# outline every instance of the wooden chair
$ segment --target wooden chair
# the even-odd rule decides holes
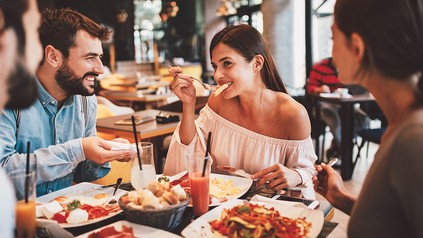
[[[366,153],[366,158],[368,158],[368,156],[369,146],[370,142],[378,144],[380,144],[381,138],[386,129],[386,127],[383,127],[379,128],[375,128],[373,129],[369,128],[363,129],[358,131],[358,137],[359,135],[362,139],[360,144],[357,144],[358,152],[357,150],[356,161],[360,156],[361,158],[361,151],[363,147],[367,144]]]

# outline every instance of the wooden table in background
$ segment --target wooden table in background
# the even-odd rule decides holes
[[[161,104],[165,104],[170,97],[177,97],[173,93],[159,94],[160,95],[154,94],[145,94],[139,93],[135,91],[113,91],[103,90],[105,91],[100,91],[99,95],[107,98],[112,101],[117,102],[122,102],[126,105],[133,108],[136,111],[140,110],[151,109],[156,106],[160,106]]]
[[[317,103],[321,102],[325,102],[340,105],[340,109],[339,113],[341,121],[341,135],[342,135],[340,152],[341,162],[341,175],[344,180],[350,180],[352,176],[354,168],[353,153],[353,149],[354,145],[353,141],[354,137],[354,104],[359,103],[364,103],[371,102],[375,101],[374,97],[368,93],[363,95],[358,95],[350,97],[326,97],[318,95],[310,95]],[[316,115],[320,115],[319,111]]]
[[[158,124],[155,119],[141,124],[137,125],[137,132],[141,135],[139,139],[151,141],[154,145],[155,149],[155,159],[156,171],[160,174],[163,168],[163,164],[159,157],[157,152],[162,143],[164,136],[171,135],[176,128],[179,122],[174,122],[163,124]],[[132,115],[143,118],[148,117],[155,117],[161,112],[158,110],[150,109],[148,110],[138,111],[133,114],[117,116],[106,118],[98,119],[96,126],[98,132],[110,134],[118,137],[128,139],[131,143],[135,142],[133,132],[132,125],[116,125],[115,122],[126,119],[130,119]],[[167,112],[171,115],[178,115],[181,119],[181,113]]]

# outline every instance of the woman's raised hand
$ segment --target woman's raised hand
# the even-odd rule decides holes
[[[196,96],[196,90],[193,81],[190,76],[186,75],[183,74],[183,71],[181,67],[177,66],[175,67],[169,67],[169,72],[172,76],[174,78],[171,83],[170,88],[177,97],[181,100],[183,104],[195,104]]]

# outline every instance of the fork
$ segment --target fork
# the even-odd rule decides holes
[[[212,90],[212,91],[216,89],[218,86],[208,84],[204,83],[200,80],[191,76],[190,77],[190,78],[200,83],[203,88],[207,90]],[[167,66],[170,68],[173,66],[169,65]]]
[[[218,87],[217,86],[208,84],[206,83],[204,83],[198,79],[191,76],[189,77],[194,80],[195,80],[201,84],[204,89],[209,90],[214,90]]]
[[[118,188],[119,188],[122,181],[122,178],[118,178],[116,184],[115,189],[113,193],[112,199],[108,202],[109,205],[113,205],[113,204],[117,203],[116,197],[115,195]]]

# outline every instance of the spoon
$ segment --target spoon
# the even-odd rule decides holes
[[[117,191],[121,184],[122,180],[122,178],[118,178],[115,186],[115,190],[114,190],[112,198],[108,203],[109,205],[113,205],[113,204],[117,203],[116,197],[115,195]]]

